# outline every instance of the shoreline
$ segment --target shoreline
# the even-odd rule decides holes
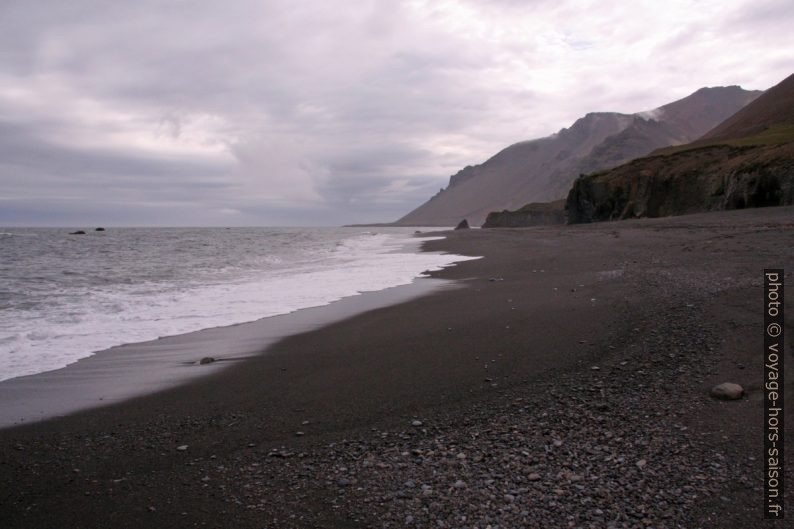
[[[372,310],[399,303],[446,288],[454,288],[454,282],[417,276],[412,283],[348,296],[326,304],[237,324],[209,328],[147,341],[120,345],[96,352],[62,368],[0,381],[0,429],[66,416],[78,412],[120,403],[133,398],[149,395],[188,383],[199,377],[211,376],[230,365],[267,352],[268,347],[286,337],[306,332]],[[199,360],[208,356],[215,360],[210,364],[200,365]]]
[[[424,242],[424,249],[485,256],[430,275],[462,286],[376,309],[278,341],[267,352],[176,388],[62,418],[0,430],[0,517],[5,526],[162,527],[210,526],[261,527],[439,527],[478,526],[607,527],[712,527],[745,526],[758,520],[760,432],[746,426],[760,421],[756,333],[759,255],[768,255],[769,267],[794,262],[794,207],[576,226],[450,232],[445,240]],[[708,388],[727,379],[744,384],[750,397],[730,404],[709,399]],[[785,389],[790,394],[794,375],[789,373]]]
[[[330,303],[365,292],[411,283],[424,270],[433,270],[467,258],[420,251],[421,240],[404,229],[391,230],[266,228],[252,230],[164,229],[158,234],[135,229],[117,230],[80,240],[77,244],[59,229],[20,229],[7,251],[12,267],[7,270],[9,308],[0,319],[0,327],[6,331],[0,347],[0,381],[56,370],[107,349],[253,321]],[[66,246],[66,253],[45,262],[34,277],[24,271],[36,267],[34,250],[26,250],[30,236],[36,239],[32,247]],[[198,254],[182,257],[181,243],[198,248]],[[238,252],[239,263],[230,262],[229,252]],[[48,281],[49,288],[39,288],[36,281]],[[23,311],[17,315],[14,308],[21,303]],[[94,266],[104,272],[86,272]]]

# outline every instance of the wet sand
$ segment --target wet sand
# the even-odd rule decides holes
[[[486,527],[745,527],[761,519],[761,269],[794,265],[794,208],[767,209],[580,226],[450,232],[446,240],[426,243],[425,248],[486,257],[433,274],[462,286],[361,313],[333,324],[282,339],[259,354],[177,388],[53,420],[0,430],[0,526],[14,527]],[[737,402],[714,401],[707,395],[711,385],[729,380],[746,386],[749,397]],[[794,375],[789,361],[786,390],[790,396]],[[788,323],[794,315],[787,302]]]
[[[235,363],[260,354],[272,344],[285,337],[305,332],[375,309],[403,302],[441,289],[458,287],[453,281],[428,278],[419,278],[410,284],[348,297],[329,304],[231,326],[218,327],[139,343],[128,344],[100,351],[60,369],[0,382],[0,428],[62,416],[79,411],[113,404],[182,384],[199,377],[211,375]],[[202,364],[202,359],[213,359]]]

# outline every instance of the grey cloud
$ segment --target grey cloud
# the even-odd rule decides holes
[[[37,172],[41,174],[79,174],[89,179],[81,182],[91,185],[102,184],[103,182],[90,180],[94,176],[101,177],[111,177],[115,175],[133,175],[144,180],[148,177],[196,178],[199,184],[201,178],[214,176],[223,170],[223,166],[195,163],[189,160],[178,160],[158,159],[150,157],[136,157],[126,152],[104,152],[93,150],[86,151],[67,148],[51,144],[37,136],[35,130],[28,127],[0,122],[0,158],[3,164],[22,167],[31,172]],[[82,183],[76,179],[75,183]]]
[[[509,143],[558,131],[586,112],[600,110],[637,111],[656,107],[724,76],[724,56],[709,70],[700,55],[716,49],[698,38],[711,18],[690,9],[691,23],[658,24],[655,15],[628,22],[616,5],[604,4],[582,16],[579,2],[497,0],[438,4],[361,0],[338,4],[308,0],[214,2],[209,0],[115,2],[91,0],[43,1],[5,0],[0,13],[0,223],[71,223],[108,218],[120,223],[217,224],[334,224],[395,219],[436,192],[459,167],[480,162]],[[729,84],[755,79],[768,84],[786,75],[786,62],[767,50],[769,45],[751,32],[787,17],[783,2],[743,2],[736,0],[713,25],[742,31],[746,50],[735,59],[748,61]],[[633,50],[638,38],[655,39],[650,58]],[[791,48],[788,31],[774,47]]]
[[[747,32],[758,31],[765,27],[783,27],[790,28],[793,20],[794,22],[794,12],[790,1],[786,0],[768,0],[770,1],[753,3],[745,6],[729,16],[724,26],[729,27],[736,31],[743,32]]]

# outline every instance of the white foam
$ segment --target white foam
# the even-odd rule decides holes
[[[42,312],[5,314],[0,326],[0,380],[60,368],[100,350],[127,343],[134,343],[207,328],[241,323],[305,308],[327,304],[344,297],[410,283],[424,272],[436,270],[473,257],[417,251],[420,240],[404,235],[375,233],[355,236],[341,241],[334,249],[318,253],[315,259],[301,263],[295,268],[283,267],[255,272],[212,284],[200,284],[163,289],[163,283],[108,286],[92,288],[80,296],[63,297],[59,309]],[[279,257],[264,257],[277,262]]]

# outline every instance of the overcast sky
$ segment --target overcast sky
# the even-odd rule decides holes
[[[794,8],[789,0],[673,0],[661,1],[497,0],[413,1],[139,0],[1,0],[0,5],[0,225],[312,225],[395,220],[437,192],[460,167],[481,162],[510,143],[553,133],[589,111],[635,112],[651,109],[707,86],[738,84],[749,89],[767,89],[794,71]]]

